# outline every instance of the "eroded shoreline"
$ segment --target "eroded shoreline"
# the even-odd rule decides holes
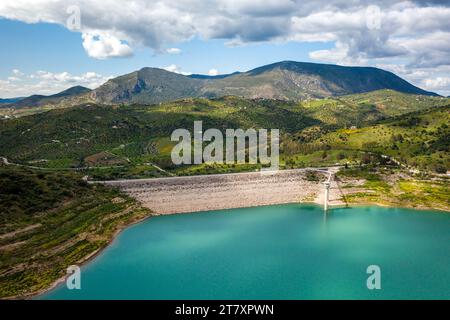
[[[202,211],[207,211],[293,203],[315,203],[323,206],[324,196],[324,187],[321,180],[325,180],[326,174],[319,172],[316,181],[307,176],[309,169],[294,169],[274,172],[254,172],[192,176],[149,179],[122,180],[114,181],[96,182],[121,189],[124,192],[138,200],[143,206],[152,210],[152,214],[148,215],[129,224],[121,226],[108,241],[106,245],[84,257],[79,262],[80,266],[86,264],[98,255],[114,241],[119,233],[130,226],[156,215],[192,213]],[[339,207],[348,205],[343,199],[350,194],[368,190],[364,188],[362,180],[353,179],[351,188],[342,188],[339,181],[333,180],[330,190],[329,201],[330,206]],[[39,291],[22,296],[8,297],[11,299],[36,298],[50,291],[66,280],[66,275],[55,281],[52,285]],[[372,205],[387,206],[384,204],[360,202],[361,203],[351,203],[351,206]],[[423,207],[419,209],[439,210],[434,208]],[[330,168],[334,173],[338,168]]]

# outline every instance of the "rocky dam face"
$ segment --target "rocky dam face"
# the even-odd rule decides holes
[[[156,214],[167,214],[225,209],[257,206],[290,203],[313,202],[324,204],[324,186],[322,182],[326,180],[327,171],[319,172],[305,169],[226,174],[145,179],[108,181],[102,182],[107,185],[119,188],[142,203]],[[330,205],[339,204],[341,198],[340,191],[335,181],[332,181],[330,191]],[[311,177],[308,178],[308,172],[314,172],[317,179],[311,181]]]

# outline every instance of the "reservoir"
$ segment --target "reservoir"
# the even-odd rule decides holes
[[[397,208],[370,207],[334,208],[325,215],[321,206],[311,205],[289,204],[152,217],[123,231],[113,242],[92,261],[81,267],[81,290],[67,290],[65,282],[39,298],[48,299],[395,299],[450,299],[450,217],[448,213]],[[381,289],[369,290],[367,286],[367,267],[377,265],[381,272]]]

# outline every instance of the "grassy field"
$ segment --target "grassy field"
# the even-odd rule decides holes
[[[80,264],[89,255],[106,246],[117,230],[150,215],[149,210],[142,208],[132,199],[116,190],[98,185],[90,185],[83,181],[80,175],[67,173],[46,173],[0,165],[0,298],[28,295],[49,287],[54,281],[66,274],[66,269],[69,265]]]
[[[331,133],[326,134],[316,141],[317,144],[325,145],[332,149],[340,149],[360,151],[368,151],[388,155],[407,165],[423,170],[432,170],[440,173],[444,173],[449,170],[450,158],[450,106],[434,108],[427,111],[415,112],[408,115],[387,120],[375,125],[354,129],[341,129]]]
[[[345,182],[351,179],[360,179],[364,181],[361,187],[363,191],[346,196],[346,200],[351,204],[373,204],[391,206],[406,207],[422,209],[435,209],[449,211],[450,205],[450,181],[448,178],[436,179],[430,176],[424,175],[411,175],[404,171],[398,168],[382,168],[371,166],[365,166],[367,167],[343,169],[338,174],[338,179],[344,182],[342,187],[347,188],[354,187],[350,184]]]
[[[203,120],[203,130],[210,128],[218,128],[223,131],[228,128],[279,128],[281,133],[281,166],[286,168],[363,162],[364,151],[383,153],[398,158],[408,164],[422,169],[443,171],[448,168],[448,128],[444,126],[448,119],[448,108],[440,106],[450,103],[449,98],[409,95],[387,90],[382,90],[363,94],[299,102],[258,99],[252,100],[235,97],[225,97],[216,99],[190,98],[147,106],[138,105],[117,106],[82,105],[77,107],[61,109],[0,122],[0,155],[8,158],[12,162],[46,168],[59,169],[91,167],[82,172],[96,179],[154,177],[167,175],[152,165],[156,165],[174,174],[181,174],[242,171],[248,169],[244,166],[200,166],[189,168],[174,167],[171,162],[170,152],[175,143],[170,141],[170,134],[174,129],[181,128],[192,130],[194,120]],[[404,114],[418,113],[408,117],[409,124],[404,121]],[[425,111],[439,107],[439,112]]]
[[[424,110],[431,107],[442,106],[450,104],[450,99],[446,98],[404,94],[391,90],[380,90],[376,91],[333,98],[319,99],[302,102],[301,106],[307,109],[310,113],[314,114],[314,118],[334,128],[341,127],[361,126],[363,124],[416,111]]]

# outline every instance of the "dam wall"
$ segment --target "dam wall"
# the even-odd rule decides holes
[[[324,186],[322,182],[326,180],[327,174],[317,173],[316,175],[322,181],[308,181],[307,176],[307,169],[295,169],[269,172],[254,172],[192,176],[109,181],[100,182],[106,185],[119,188],[142,203],[142,205],[150,209],[157,214],[167,214],[214,210],[289,203],[314,202],[322,204],[323,200]]]

